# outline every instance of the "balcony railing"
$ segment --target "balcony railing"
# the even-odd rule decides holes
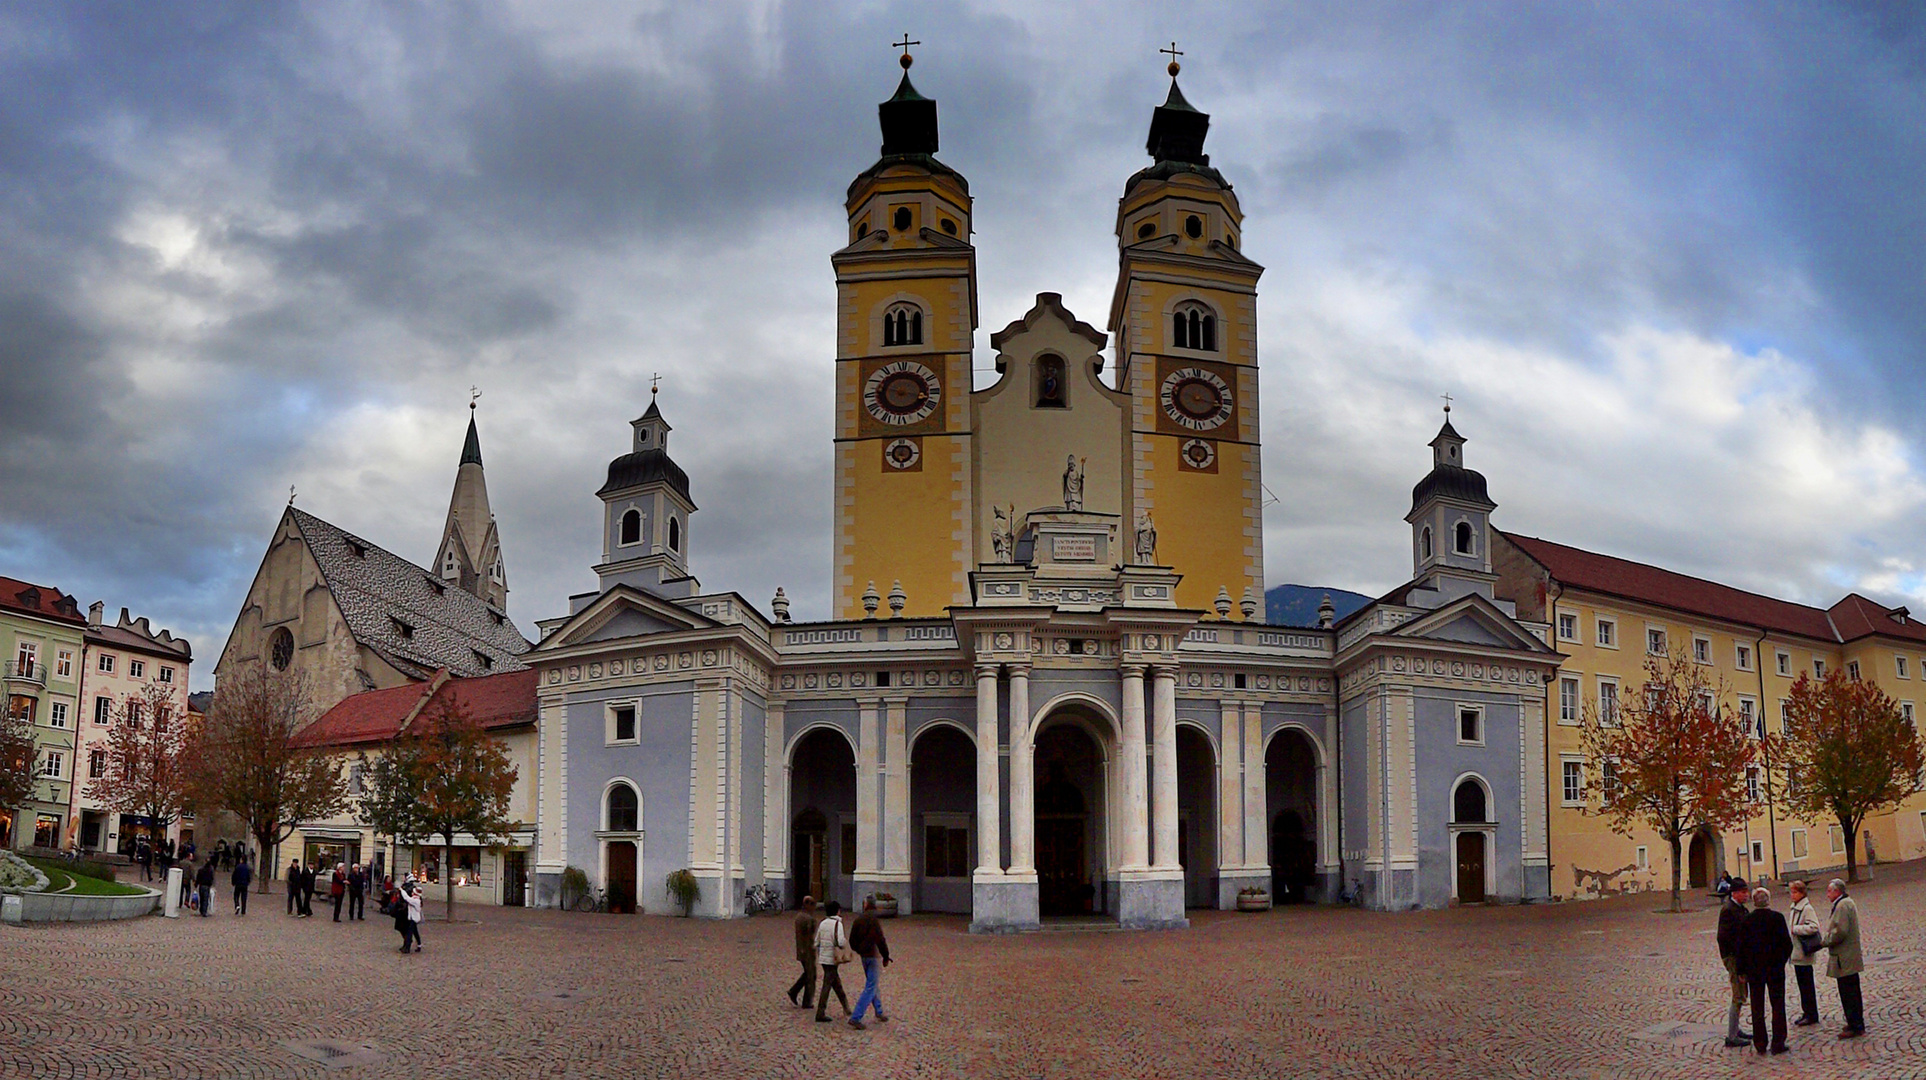
[[[46,665],[37,662],[16,660],[5,664],[4,679],[9,682],[22,682],[44,687],[47,679]]]

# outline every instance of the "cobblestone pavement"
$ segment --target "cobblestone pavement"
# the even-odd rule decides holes
[[[0,929],[0,1076],[579,1077],[1408,1077],[1691,1078],[1737,1076],[1926,1078],[1926,866],[1880,867],[1881,880],[1856,889],[1866,930],[1869,1038],[1842,1043],[1833,985],[1821,977],[1822,1026],[1793,1030],[1792,1053],[1770,1060],[1719,1045],[1725,987],[1712,939],[1712,905],[1682,917],[1655,913],[1664,898],[1388,915],[1344,909],[1299,909],[1252,915],[1198,911],[1190,931],[1152,934],[1085,932],[973,938],[956,917],[917,917],[888,924],[896,957],[884,983],[893,1022],[857,1032],[843,1024],[816,1024],[782,997],[795,972],[786,917],[721,922],[463,907],[460,925],[427,924],[425,952],[402,957],[387,921],[287,920],[278,897],[259,897],[254,915]],[[311,1038],[341,1040],[332,1068],[288,1048]]]

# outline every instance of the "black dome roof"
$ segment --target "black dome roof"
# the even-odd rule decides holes
[[[1414,509],[1433,496],[1478,504],[1490,508],[1496,507],[1488,495],[1486,479],[1481,473],[1457,466],[1440,464],[1413,488],[1412,499]]]
[[[664,481],[675,491],[693,504],[687,475],[669,456],[664,449],[657,448],[623,455],[610,462],[607,480],[598,492],[598,496],[656,481]]]

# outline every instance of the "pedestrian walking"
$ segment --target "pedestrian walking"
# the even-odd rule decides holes
[[[337,863],[332,873],[329,888],[329,895],[332,901],[333,911],[333,921],[337,923],[341,922],[341,911],[346,895],[346,884],[347,878],[344,865]]]
[[[312,917],[312,898],[316,888],[317,871],[313,864],[304,864],[301,871],[301,917]]]
[[[252,878],[252,870],[246,859],[243,857],[236,860],[231,876],[231,885],[234,895],[234,914],[241,917],[246,914],[248,894]]]
[[[805,895],[793,923],[795,955],[801,967],[801,974],[787,992],[793,1006],[808,1007],[814,1003],[816,986],[815,932],[822,919],[813,896]]]
[[[1809,1026],[1818,1024],[1819,1018],[1813,968],[1815,955],[1822,948],[1823,930],[1809,897],[1807,883],[1800,879],[1788,883],[1792,900],[1789,917],[1789,931],[1795,944],[1791,962],[1800,999],[1801,1012],[1793,1026]]]
[[[1786,1052],[1787,1027],[1785,997],[1785,967],[1795,949],[1784,915],[1770,908],[1770,891],[1762,886],[1751,891],[1752,910],[1745,918],[1740,930],[1738,946],[1739,967],[1748,982],[1753,1028],[1753,1046],[1760,1055]],[[1768,1046],[1766,1007],[1769,1000],[1771,1011],[1771,1038]]]
[[[209,917],[215,882],[215,868],[213,856],[204,861],[195,876],[195,880],[199,895],[199,912],[202,917]]]
[[[1848,893],[1842,880],[1835,878],[1829,882],[1826,895],[1832,903],[1828,925],[1822,941],[1828,952],[1827,974],[1836,980],[1845,1024],[1837,1036],[1842,1039],[1857,1038],[1866,1032],[1860,981],[1863,964],[1860,937],[1860,927],[1856,903]]]
[[[154,857],[153,847],[143,837],[136,845],[136,857],[142,869],[143,881],[153,881]]]
[[[181,876],[179,906],[191,909],[194,903],[195,895],[195,868],[189,863],[182,867],[183,872]]]
[[[408,921],[408,933],[413,938],[413,951],[417,953],[422,950],[421,927],[423,919],[422,896],[418,885],[412,882],[403,897],[403,905]],[[408,939],[404,938],[404,949]]]
[[[1725,1047],[1740,1047],[1752,1045],[1753,1035],[1740,1029],[1740,1016],[1749,999],[1749,984],[1739,970],[1737,953],[1740,928],[1747,914],[1746,905],[1750,893],[1745,879],[1735,877],[1729,880],[1730,887],[1721,905],[1716,937],[1720,957],[1728,974],[1730,997]]]
[[[365,921],[365,895],[368,884],[368,877],[361,864],[355,864],[350,870],[347,883],[348,895],[349,919]]]
[[[890,963],[888,944],[876,908],[874,896],[865,898],[862,912],[855,921],[849,932],[850,947],[860,959],[864,969],[865,985],[857,1000],[855,1009],[849,1020],[850,1027],[864,1028],[863,1017],[866,1009],[873,1007],[877,1022],[887,1022],[889,1018],[884,1011],[880,996],[880,978],[882,969]]]
[[[285,874],[287,897],[287,914],[291,916],[296,914],[298,909],[298,897],[300,889],[300,867],[297,861],[291,860]]]
[[[839,965],[848,961],[853,955],[849,950],[847,932],[839,916],[840,906],[837,901],[831,900],[824,905],[824,918],[817,928],[815,939],[816,960],[822,971],[815,1021],[828,1022],[829,1018],[826,1014],[829,995],[833,992],[843,1008],[846,1017],[850,1015],[850,1008],[838,971]]]
[[[395,929],[402,937],[401,945],[398,951],[405,953],[410,951],[410,947],[412,936],[411,924],[408,913],[407,905],[397,899],[394,903],[388,905],[389,914],[393,921]]]

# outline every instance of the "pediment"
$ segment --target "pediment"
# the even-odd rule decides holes
[[[628,585],[617,585],[599,596],[547,637],[538,647],[539,652],[598,642],[717,627],[721,624],[698,613]]]
[[[1440,641],[1548,655],[1555,651],[1480,594],[1470,594],[1398,627],[1388,636]]]

